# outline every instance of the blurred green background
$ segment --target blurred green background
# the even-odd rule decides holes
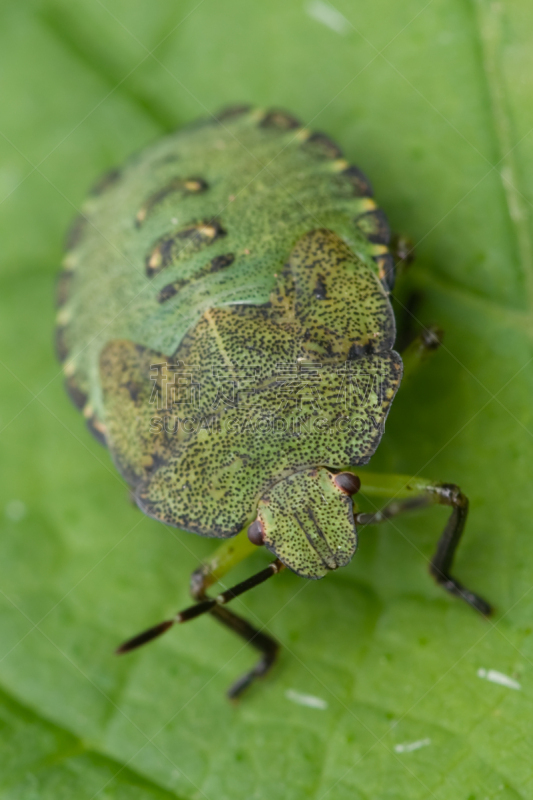
[[[327,798],[331,800],[514,800],[533,796],[533,351],[533,133],[533,6],[526,0],[506,4],[489,0],[341,0],[189,1],[91,0],[4,0],[0,8],[0,337],[0,449],[0,799],[169,798],[215,800]],[[52,347],[54,285],[66,229],[95,177],[159,135],[234,101],[286,107],[314,129],[325,130],[340,143],[348,159],[367,171],[394,227],[414,239],[418,255],[399,297],[419,291],[418,320],[439,323],[446,331],[445,346],[429,366],[399,393],[372,467],[458,482],[471,499],[471,518],[456,563],[456,575],[494,602],[498,612],[489,623],[433,585],[426,567],[447,512],[437,508],[363,533],[359,552],[349,567],[315,584],[285,573],[234,604],[284,644],[280,664],[234,708],[223,695],[231,680],[252,663],[254,654],[209,618],[201,619],[126,659],[111,656],[118,641],[187,604],[188,575],[214,544],[150,521],[128,503],[127,488],[66,397]],[[265,562],[261,553],[233,575],[237,580]]]

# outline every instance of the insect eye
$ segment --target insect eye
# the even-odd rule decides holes
[[[355,494],[359,491],[361,484],[360,479],[354,474],[347,472],[336,474],[334,480],[335,483],[340,490],[349,495]]]
[[[260,546],[264,544],[264,537],[263,524],[258,520],[253,521],[248,528],[248,537],[251,542],[256,545]]]

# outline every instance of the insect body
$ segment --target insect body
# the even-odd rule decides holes
[[[147,515],[190,532],[226,540],[212,558],[192,575],[194,606],[122,645],[121,652],[133,649],[178,623],[208,611],[261,651],[261,661],[229,690],[234,697],[274,662],[278,644],[225,607],[227,601],[286,567],[303,577],[315,579],[350,562],[357,546],[357,526],[382,521],[405,509],[440,501],[454,509],[431,566],[435,579],[485,614],[490,606],[450,577],[451,562],[466,519],[467,500],[455,486],[393,476],[364,475],[366,493],[393,496],[393,502],[376,514],[359,514],[352,498],[361,486],[356,468],[367,463],[379,445],[387,414],[402,377],[402,360],[394,350],[395,324],[389,296],[395,278],[389,227],[362,172],[345,161],[336,145],[323,134],[309,132],[287,113],[239,108],[165,138],[99,183],[73,227],[60,280],[57,349],[64,366],[68,391],[132,488],[137,504]],[[213,599],[206,590],[258,545],[263,545],[277,557],[264,571]],[[425,348],[423,338],[409,353],[409,361]]]

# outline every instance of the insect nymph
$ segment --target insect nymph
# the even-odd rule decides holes
[[[107,176],[94,189],[71,233],[59,286],[57,345],[71,398],[82,410],[93,433],[106,445],[144,514],[199,535],[225,540],[212,557],[192,574],[193,606],[125,643],[118,651],[127,652],[161,634],[171,626],[208,612],[262,652],[260,661],[229,690],[234,698],[273,664],[279,645],[225,606],[230,600],[287,567],[302,577],[316,579],[349,563],[357,547],[357,527],[388,519],[402,511],[438,502],[452,507],[430,568],[438,583],[486,615],[491,607],[450,575],[452,560],[465,523],[469,503],[456,486],[397,476],[362,473],[364,493],[393,499],[381,512],[359,513],[353,499],[361,485],[357,468],[367,463],[379,445],[388,411],[402,377],[402,358],[394,351],[395,323],[389,297],[394,282],[395,260],[386,217],[377,206],[365,174],[345,161],[338,147],[324,134],[310,132],[288,113],[238,107],[165,138]],[[263,571],[213,598],[207,590],[257,546],[263,546],[276,557]],[[409,363],[432,342],[422,336],[410,350]]]

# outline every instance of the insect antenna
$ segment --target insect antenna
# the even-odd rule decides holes
[[[238,596],[260,584],[283,569],[285,565],[277,558],[268,567],[218,595],[216,598],[203,600],[188,607],[175,615],[172,619],[166,620],[123,642],[116,650],[116,654],[123,654],[135,649],[151,641],[164,633],[175,624],[179,624],[190,620],[210,611],[217,606],[223,606]]]

